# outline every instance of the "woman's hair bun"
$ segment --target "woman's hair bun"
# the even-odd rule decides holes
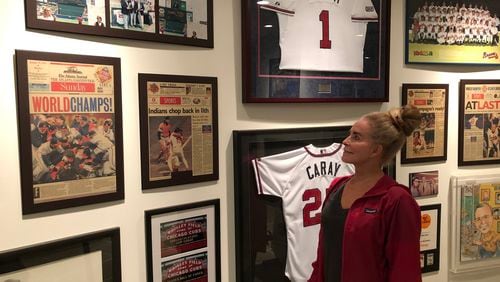
[[[394,108],[388,111],[388,114],[391,119],[392,123],[398,130],[403,132],[407,136],[411,135],[412,133],[419,124],[421,119],[421,115],[419,109],[414,106],[410,105],[406,105],[399,108]]]

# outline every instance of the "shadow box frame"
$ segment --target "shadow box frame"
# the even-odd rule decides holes
[[[376,10],[378,18],[376,23],[368,21],[366,33],[356,35],[364,38],[364,47],[361,55],[364,61],[359,63],[363,72],[332,71],[332,66],[324,67],[329,71],[321,70],[305,70],[304,68],[313,69],[297,61],[294,66],[287,69],[280,69],[281,54],[279,24],[277,13],[281,15],[295,16],[296,11],[290,11],[282,6],[276,6],[269,1],[241,1],[242,11],[242,65],[243,87],[242,99],[243,103],[320,103],[343,102],[387,102],[389,98],[388,90],[389,72],[389,62],[390,0],[372,0],[374,6],[364,6],[364,12]],[[315,28],[324,30],[318,32],[318,49],[324,50],[335,47],[334,41],[329,47],[324,47],[321,42],[330,40],[329,30],[334,28],[328,25],[330,16],[319,18],[319,13],[317,18],[310,19],[319,23]],[[362,22],[367,21],[366,16],[360,16]],[[333,7],[337,3],[331,3],[333,9],[338,7]],[[352,14],[351,20],[357,16]],[[341,35],[348,38],[350,35]],[[336,39],[342,41],[347,41],[351,39],[344,40]]]
[[[34,245],[7,251],[0,253],[0,277],[14,281],[18,281],[16,275],[32,275],[37,272],[43,271],[47,276],[47,273],[53,273],[55,280],[60,279],[61,275],[68,266],[69,262],[73,268],[78,263],[84,264],[80,268],[93,269],[91,263],[95,266],[100,263],[102,267],[102,281],[111,282],[122,282],[121,265],[120,234],[120,228],[108,229]],[[97,258],[97,254],[91,255],[95,252],[101,252],[100,256],[101,262],[90,261]],[[58,266],[61,270],[56,270]]]
[[[496,147],[496,157],[490,157],[490,147],[488,144],[488,129],[486,128],[491,122],[486,119],[497,118],[497,126],[500,125],[498,113],[500,109],[500,80],[491,79],[481,80],[460,80],[459,85],[459,119],[458,166],[479,165],[500,164],[500,148]],[[471,119],[474,117],[478,118],[474,120],[475,125],[471,126]],[[467,143],[469,143],[470,148],[467,148]],[[466,154],[466,148],[470,155]],[[497,132],[497,138],[500,137]]]
[[[425,250],[420,252],[421,259],[421,269],[422,273],[426,273],[430,272],[439,271],[440,265],[440,255],[441,223],[441,204],[432,204],[430,205],[425,205],[420,207],[422,218],[422,222],[424,225],[425,221],[424,216],[425,212],[430,213],[434,211],[435,213],[435,218],[433,219],[437,221],[435,227],[435,233],[429,234],[430,240],[435,240],[436,247]],[[432,223],[433,218],[431,213],[428,219],[432,220],[430,221],[430,227],[433,226]],[[424,232],[422,229],[421,238],[421,250],[422,248],[422,241]],[[423,265],[422,263],[423,258]]]
[[[194,273],[186,273],[184,277],[177,277],[191,280],[202,277],[198,276],[206,274],[207,281],[221,282],[220,233],[220,199],[213,199],[204,201],[145,211],[146,254],[147,270],[147,282],[161,282],[164,274],[169,275],[168,266],[175,270],[183,266],[194,266]],[[207,264],[205,273],[200,273],[196,263],[201,261],[202,265]],[[159,268],[155,266],[156,262],[163,265]],[[166,263],[166,271],[162,266]]]
[[[132,39],[136,40],[184,45],[209,48],[214,48],[214,30],[213,7],[213,0],[202,0],[206,2],[206,21],[200,20],[198,25],[206,26],[207,39],[203,39],[193,35],[187,36],[187,23],[189,20],[193,21],[193,11],[187,11],[183,0],[172,0],[172,7],[176,2],[178,6],[168,8],[166,7],[160,8],[159,4],[159,0],[151,0],[154,4],[152,21],[154,21],[154,32],[147,31],[127,30],[123,28],[113,28],[111,23],[118,27],[124,25],[119,23],[118,18],[123,18],[121,11],[121,7],[111,7],[111,0],[95,0],[102,5],[99,9],[105,9],[104,26],[100,27],[90,24],[84,25],[77,22],[82,16],[77,17],[73,15],[68,11],[69,14],[60,16],[62,21],[38,19],[38,0],[24,0],[25,6],[25,11],[26,27],[31,29],[63,32],[77,34],[117,38]],[[167,23],[167,18],[173,18],[172,22],[169,26],[172,34],[160,33],[160,15],[163,15],[163,19],[166,29]],[[184,31],[175,30],[181,28],[174,25],[173,22],[181,22],[185,21]],[[185,35],[172,35],[180,32],[185,32]],[[117,18],[112,20],[111,14]],[[85,11],[92,10],[85,7]],[[57,5],[54,9],[60,9]],[[163,9],[163,14],[159,11]],[[175,17],[181,17],[179,20]],[[149,15],[150,11],[145,14]],[[114,0],[119,3],[121,1]],[[50,16],[55,19],[53,15]]]
[[[16,72],[16,94],[18,122],[21,185],[22,213],[28,214],[120,200],[124,200],[123,151],[121,89],[121,62],[119,58],[19,50],[15,50]],[[88,151],[83,150],[81,154],[77,152],[72,156],[74,163],[65,164],[50,162],[50,166],[45,165],[46,177],[51,172],[69,172],[68,180],[48,181],[42,177],[43,181],[35,180],[33,164],[43,161],[36,158],[39,149],[35,150],[32,141],[38,126],[43,123],[47,124],[49,131],[52,125],[42,119],[36,120],[39,115],[48,116],[72,116],[75,122],[77,116],[87,116],[86,135],[79,131],[82,138],[80,143],[68,143],[71,149],[88,148]],[[111,126],[114,136],[112,173],[102,178],[96,174],[96,169],[99,165],[103,170],[106,161],[112,162],[106,150],[101,150],[104,157],[97,161],[96,143],[90,144],[91,123],[93,118],[97,122],[105,118],[111,120]],[[71,135],[70,121],[65,119],[61,125],[53,121],[56,132],[52,137],[59,140]],[[43,200],[43,187],[52,185],[65,184],[57,189],[66,189],[68,194]],[[84,177],[78,177],[87,173],[74,167],[76,157],[86,155],[88,160],[94,155],[88,175]],[[93,187],[98,178],[103,186],[87,192],[85,196],[81,191],[72,192],[71,189],[78,180],[81,186]],[[61,137],[57,137],[57,132],[66,128],[70,131]],[[47,130],[40,143],[50,141]],[[37,108],[33,107],[36,99],[42,100]],[[33,82],[28,72],[30,67],[33,68]],[[110,176],[114,177],[110,185],[106,178]],[[94,123],[95,132],[99,131],[98,124]],[[81,74],[87,78],[73,78]],[[107,91],[113,94],[98,94]],[[109,73],[109,66],[114,70]],[[64,155],[69,148],[65,147]],[[93,68],[90,72],[85,68]]]
[[[281,198],[267,195],[258,195],[255,177],[251,163],[252,159],[287,151],[311,144],[320,147],[342,142],[348,135],[351,126],[335,126],[331,127],[296,128],[280,129],[234,130],[233,135],[234,179],[236,251],[236,281],[240,282],[253,281],[289,281],[285,276],[286,252],[287,240]],[[395,157],[383,170],[389,175],[395,178],[396,172]],[[266,218],[274,218],[271,228],[275,233],[271,235],[267,233]],[[264,258],[274,256],[257,265],[256,261],[258,252],[262,252]],[[280,254],[272,256],[273,251],[266,247],[270,243],[280,250]]]
[[[431,41],[434,39],[423,39],[425,42],[418,43],[413,41],[416,36],[413,27],[413,20],[418,8],[422,8],[424,6],[417,6],[429,2],[425,0],[405,0],[405,64],[439,64],[481,66],[491,66],[500,65],[499,55],[500,53],[500,44],[495,47],[487,46],[479,49],[476,42],[472,45],[461,44],[457,45],[440,44]],[[485,3],[478,0],[473,0],[465,2],[453,0],[450,5],[460,4],[482,5]],[[490,11],[491,15],[500,13],[500,5],[496,3],[492,2],[488,4],[490,10],[494,5],[495,11]],[[436,1],[436,7],[440,7],[442,2]],[[470,55],[467,59],[464,54]]]
[[[442,128],[441,141],[439,145],[442,149],[442,153],[434,156],[411,157],[408,148],[413,145],[412,138],[413,134],[408,138],[406,143],[401,150],[401,164],[406,164],[430,162],[445,161],[447,160],[448,129],[448,115],[449,93],[449,84],[402,84],[402,106],[410,103],[420,109],[423,116],[427,114],[432,115],[433,113],[435,118],[436,114],[442,115],[441,119],[434,118],[434,124],[435,122],[432,138],[436,141],[436,136],[438,132],[438,125]],[[444,91],[444,105],[442,110],[436,109],[433,107],[435,106],[434,102],[439,102],[439,97],[430,97],[433,93],[431,90]],[[424,95],[420,99],[409,97],[410,95],[415,96],[419,93],[414,92],[419,89],[420,95]],[[414,132],[419,131],[419,126]],[[434,144],[434,148],[439,147],[435,145],[437,142],[436,142]],[[441,121],[439,125],[437,121]]]
[[[217,180],[219,179],[218,108],[218,81],[216,77],[152,74],[138,73],[139,87],[140,130],[142,189],[144,190]],[[184,145],[189,141],[192,146],[200,146],[204,144],[195,144],[192,137],[195,133],[199,135],[212,134],[212,157],[212,172],[208,173],[193,175],[193,159],[204,156],[194,156],[194,150],[191,148],[191,157],[188,163],[190,170],[173,172],[169,170],[169,176],[152,176],[151,171],[160,164],[152,154],[154,150],[153,139],[157,143],[158,139],[155,135],[159,126],[152,127],[152,120],[160,117],[169,119],[169,126],[177,124],[176,126],[183,130]],[[199,124],[202,128],[195,132],[192,118],[205,116],[201,110],[205,100],[209,101],[209,112],[205,115],[210,117],[211,123]],[[156,113],[150,114],[150,110],[170,111],[161,116]],[[161,89],[173,88],[173,94],[163,93]],[[205,90],[205,94],[195,94],[195,88],[201,91]],[[184,115],[184,109],[193,112]],[[189,131],[192,134],[188,137],[184,133]],[[173,133],[175,128],[171,127],[169,131]],[[209,90],[201,88],[209,85]],[[180,111],[173,114],[172,110]],[[164,164],[169,167],[167,160]],[[184,157],[184,146],[182,151]],[[151,93],[151,97],[147,96]]]

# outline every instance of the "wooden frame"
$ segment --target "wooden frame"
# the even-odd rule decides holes
[[[420,240],[421,271],[424,273],[438,271],[440,267],[440,244],[441,222],[441,204],[434,204],[432,205],[421,206],[422,228]]]
[[[171,281],[167,279],[180,279],[174,281],[183,281],[201,279],[196,281],[221,281],[220,248],[220,216],[219,199],[145,211],[147,263],[147,281]]]
[[[306,15],[299,12],[314,9],[319,9],[317,5],[305,7],[295,7],[296,11],[280,1],[242,1],[242,41],[243,103],[274,103],[337,102],[381,102],[388,101],[390,0],[372,0],[373,6],[360,7],[359,12],[353,8],[354,2],[344,2],[339,4],[337,0],[327,5],[329,10],[321,10],[322,17],[313,18],[303,19]],[[289,40],[286,46],[281,46],[279,26],[283,28],[284,22],[280,22],[280,17],[289,17],[287,32],[294,31],[285,35]],[[354,32],[352,20],[365,23],[362,29]],[[301,54],[291,54],[288,46],[294,46]],[[333,19],[333,13],[337,15],[345,13],[346,17],[337,18]],[[306,35],[295,34],[302,28]],[[361,27],[361,23],[356,23],[356,27]],[[300,58],[299,62],[292,58]],[[329,26],[330,22],[336,26]],[[344,27],[339,30],[338,26]]]
[[[92,281],[100,281],[121,282],[120,232],[119,228],[110,229],[63,239],[7,251],[0,253],[0,279],[3,281],[23,281],[32,279],[37,276],[36,280],[43,282],[62,280],[79,282]]]
[[[122,135],[120,59],[114,58],[26,51],[16,50],[17,94],[21,180],[23,214],[27,214],[58,209],[124,199],[123,176],[123,150]]]
[[[498,34],[498,16],[500,12],[500,3],[492,2],[483,7],[485,1],[475,0],[468,1],[454,0],[446,1],[446,8],[438,1],[429,5],[430,1],[422,0],[406,0],[405,57],[405,63],[454,64],[483,65],[500,65],[500,48]],[[483,17],[469,16],[474,13],[481,14],[488,12],[489,18]],[[473,20],[478,22],[469,25]],[[450,17],[454,14],[459,16]]]
[[[251,161],[256,158],[293,150],[311,144],[319,147],[330,146],[333,142],[340,143],[348,134],[350,126],[341,126],[337,127],[254,130],[233,131],[233,144],[235,187],[236,262],[236,281],[240,282],[257,280],[270,281],[285,281],[285,267],[287,248],[287,236],[281,198],[267,195],[258,195],[256,181]],[[395,161],[393,160],[385,170],[390,175],[395,177]],[[314,249],[317,246],[310,246]]]
[[[217,77],[207,77],[149,74],[139,74],[139,97],[141,132],[141,155],[142,189],[147,189],[198,182],[215,180],[219,179],[218,154],[218,118]]]
[[[409,187],[412,194],[415,198],[429,196],[436,196],[439,191],[439,170],[433,171],[424,171],[409,173],[409,183],[408,187]]]
[[[422,120],[419,126],[407,140],[401,151],[401,164],[441,161],[445,161],[447,157],[448,113],[448,88],[448,84],[403,84],[402,89],[402,105],[410,104],[415,106],[420,109],[422,116]]]
[[[500,80],[461,80],[459,88],[459,131],[458,166],[492,164],[500,164],[500,150],[499,145],[500,131],[499,127],[500,111]]]
[[[167,1],[163,0],[136,0],[137,4],[133,5],[129,0],[87,0],[75,1],[51,0],[43,2],[39,0],[25,0],[26,28],[73,33],[150,41],[213,48],[213,0],[205,0],[187,5],[186,1],[178,0]]]

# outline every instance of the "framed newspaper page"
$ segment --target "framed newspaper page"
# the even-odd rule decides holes
[[[220,249],[220,216],[219,199],[165,208],[145,211],[147,263],[147,282],[175,281],[202,281],[221,282]]]
[[[257,185],[256,174],[251,160],[279,154],[306,150],[313,155],[320,154],[327,158],[317,158],[323,160],[304,169],[304,177],[313,178],[317,175],[329,180],[338,175],[346,173],[346,164],[339,161],[341,156],[338,144],[349,135],[350,126],[339,126],[337,127],[326,127],[250,130],[237,130],[233,132],[234,179],[236,250],[236,281],[240,282],[255,281],[305,281],[296,279],[301,276],[305,277],[316,254],[316,244],[319,231],[318,216],[321,212],[322,199],[327,195],[324,191],[328,186],[315,189],[311,187],[303,187],[303,197],[298,193],[296,198],[301,199],[299,204],[293,205],[287,205],[287,213],[296,215],[295,222],[308,223],[299,232],[305,231],[308,236],[306,247],[300,250],[300,263],[295,265],[294,273],[303,273],[299,276],[286,277],[285,272],[287,261],[287,250],[292,247],[287,238],[287,234],[297,234],[290,223],[290,217],[284,213],[284,204],[288,199],[274,195],[260,193]],[[394,178],[396,172],[395,159],[383,171]],[[296,159],[300,158],[305,159],[307,155],[297,155]],[[284,157],[282,164],[291,160]],[[290,175],[289,170],[284,170]]]
[[[492,195],[500,191],[500,178],[498,174],[492,175],[476,175],[469,176],[452,176],[450,185],[452,201],[450,207],[451,220],[450,261],[450,271],[457,273],[482,270],[496,268],[500,267],[500,231],[498,228],[500,221],[500,206],[493,197],[485,198],[483,194],[485,190]]]
[[[123,177],[123,161],[120,62],[119,58],[76,55],[16,50],[17,92],[18,123],[19,131],[22,200],[23,214],[27,214],[124,199]]]
[[[98,281],[121,282],[122,278],[121,269],[120,228],[113,228],[54,241],[2,252],[0,252],[0,281],[10,282],[29,281],[45,282],[60,281],[73,281],[77,282]]]
[[[333,102],[388,102],[390,0],[346,1],[337,0],[312,2],[289,0],[277,1],[241,1],[242,9],[242,45],[243,103],[278,103]]]
[[[499,35],[500,21],[498,17],[500,13],[500,3],[494,1],[470,0],[472,1],[452,0],[446,1],[408,0],[406,2],[405,59],[406,63],[455,64],[490,65],[500,65],[500,54]]]
[[[438,271],[440,266],[440,247],[441,213],[441,204],[433,204],[433,205],[420,206],[421,212],[421,225],[420,248],[420,261],[422,274],[423,273]]]
[[[139,96],[141,135],[141,153],[142,189],[149,189],[191,183],[215,180],[219,178],[218,157],[218,124],[217,91],[217,77],[205,77],[170,75],[148,74],[139,74]]]
[[[201,0],[197,1],[191,0],[25,0],[26,27],[31,29],[56,31],[90,35],[102,36],[168,43],[213,48],[213,0]]]
[[[408,104],[416,106],[420,111],[422,115],[421,121],[419,125],[412,134],[407,138],[406,143],[403,147],[401,153],[401,164],[441,161],[445,161],[447,157],[448,107],[448,84],[403,84],[402,91],[402,105]]]
[[[459,139],[458,166],[490,164],[500,164],[499,145],[500,131],[499,127],[500,111],[500,80],[461,80],[459,92]]]

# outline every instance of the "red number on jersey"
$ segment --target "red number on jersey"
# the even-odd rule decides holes
[[[326,10],[322,10],[319,16],[319,19],[322,23],[322,38],[320,41],[320,48],[323,49],[331,49],[331,41],[329,38],[329,12]]]
[[[322,204],[321,197],[321,190],[316,188],[305,190],[302,196],[302,201],[310,201],[303,207],[303,227],[320,224],[321,216],[321,211],[320,209]]]

